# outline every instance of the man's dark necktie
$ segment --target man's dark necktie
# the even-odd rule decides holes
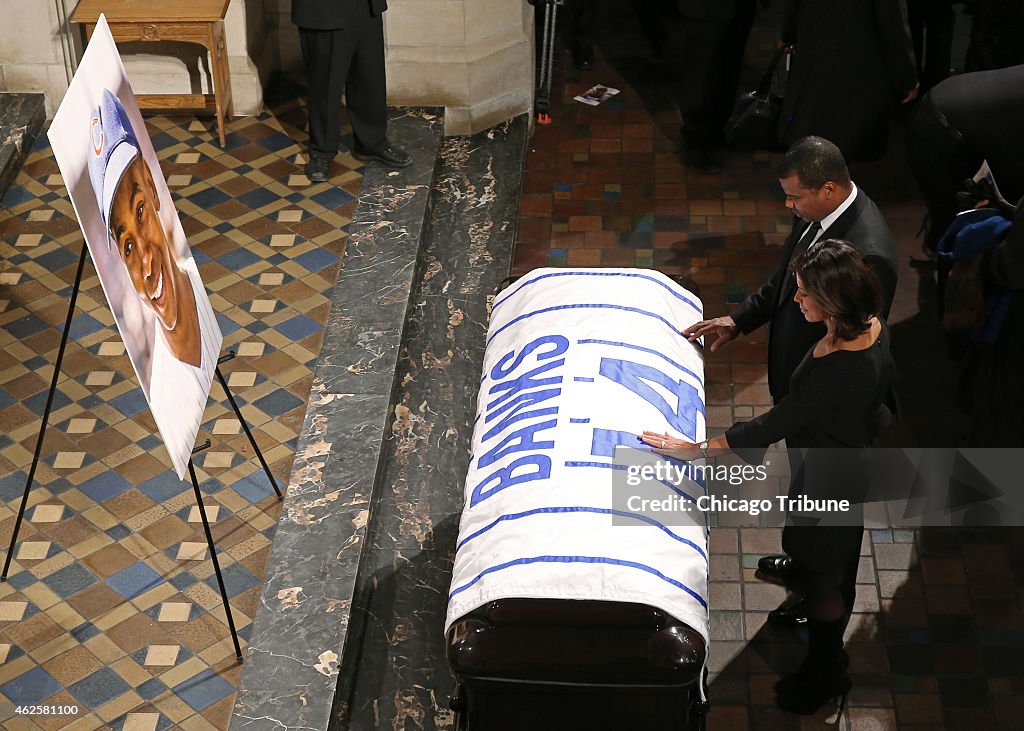
[[[789,261],[790,266],[806,251],[822,229],[821,223],[817,221],[813,221],[806,229],[794,247],[792,254]],[[786,285],[780,293],[780,304],[782,303],[782,299],[786,297],[790,288],[796,289],[794,273],[790,270],[786,276]]]
[[[814,221],[808,226],[794,250],[794,259],[799,255],[806,251],[822,229],[820,221]]]

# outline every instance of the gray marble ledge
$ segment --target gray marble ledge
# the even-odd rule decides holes
[[[419,253],[418,274],[405,324],[389,418],[351,613],[350,641],[345,648],[330,731],[368,731],[372,729],[417,729],[431,731],[451,730],[453,719],[446,702],[452,686],[442,634],[459,521],[486,335],[488,295],[510,270],[526,135],[525,116],[469,138],[445,138],[440,150],[427,227]]]
[[[278,524],[232,716],[230,729],[326,729],[335,697],[340,661],[346,641],[359,563],[364,550],[369,513],[390,406],[393,380],[426,214],[443,121],[438,111],[427,109],[403,109],[391,113],[389,140],[413,154],[413,165],[400,172],[368,164],[341,268],[331,298],[331,309],[282,514]]]

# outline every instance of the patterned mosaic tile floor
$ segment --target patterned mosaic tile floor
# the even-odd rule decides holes
[[[0,586],[0,724],[11,729],[222,729],[227,727],[239,673],[191,485],[174,476],[91,265],[87,265],[46,441],[8,582]],[[304,114],[292,88],[262,116],[231,121],[225,149],[218,148],[210,119],[151,117],[146,121],[229,348],[240,356],[222,369],[280,485],[287,481],[329,309],[328,293],[335,281],[361,181],[360,162],[340,154],[330,182],[311,186],[301,171]],[[30,464],[66,312],[82,238],[46,138],[42,135],[2,203],[0,236],[0,541],[7,546]],[[248,637],[280,506],[216,381],[198,441],[210,436],[214,446],[197,457],[196,464],[240,637]],[[80,709],[76,716],[14,718],[14,704],[72,705]]]

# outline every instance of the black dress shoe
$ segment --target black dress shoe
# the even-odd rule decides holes
[[[327,181],[329,174],[329,169],[330,161],[326,159],[311,157],[305,167],[305,172],[310,181],[318,183]]]
[[[720,156],[712,148],[701,146],[699,147],[684,147],[683,156],[683,161],[685,166],[704,174],[716,174],[722,171]]]
[[[412,163],[412,157],[405,151],[392,146],[386,139],[381,145],[371,150],[364,149],[357,143],[353,146],[352,154],[355,159],[362,161],[375,161],[394,168],[406,168]]]
[[[791,556],[785,555],[770,555],[759,558],[758,565],[758,571],[768,576],[788,581],[800,578],[800,572]]]

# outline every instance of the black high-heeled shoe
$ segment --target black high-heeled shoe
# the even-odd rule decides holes
[[[814,715],[825,705],[831,701],[836,703],[839,708],[834,721],[841,717],[844,710],[848,693],[852,686],[851,678],[845,673],[829,677],[805,677],[801,683],[798,679],[788,691],[777,694],[776,703],[780,709],[800,715]]]
[[[836,620],[826,621],[810,619],[808,623],[808,654],[797,673],[776,683],[776,703],[781,709],[801,715],[814,715],[823,705],[838,698],[839,713],[833,718],[837,722],[845,708],[846,697],[852,683],[848,674],[849,658],[843,647],[843,634],[846,623],[846,617]]]
[[[782,678],[774,684],[774,690],[777,695],[787,695],[796,692],[804,683],[808,682],[808,677],[822,673],[822,669],[806,661],[795,674]],[[844,650],[840,650],[836,665],[835,671],[842,675],[846,675],[850,664],[849,656]]]

